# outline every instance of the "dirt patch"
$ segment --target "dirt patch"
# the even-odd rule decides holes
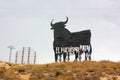
[[[30,74],[21,74],[20,76],[21,80],[29,80],[30,78]]]

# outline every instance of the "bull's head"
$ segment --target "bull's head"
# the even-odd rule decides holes
[[[67,25],[65,25],[68,21],[68,17],[66,17],[66,21],[62,22],[57,22],[53,24],[53,19],[51,22],[51,26],[52,28],[50,29],[62,28],[63,28]]]

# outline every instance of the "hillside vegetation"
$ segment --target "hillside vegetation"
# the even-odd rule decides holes
[[[23,64],[25,65],[17,64],[12,64],[8,63],[0,62],[0,80],[120,80],[120,63],[118,62],[102,61],[97,62],[95,61],[84,61],[82,62],[68,62],[58,63],[54,63],[41,65],[37,65]]]

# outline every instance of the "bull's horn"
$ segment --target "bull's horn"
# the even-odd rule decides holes
[[[62,23],[66,24],[68,21],[68,17],[66,15],[66,21]]]
[[[54,19],[52,19],[51,24],[52,27],[53,25],[52,23]]]

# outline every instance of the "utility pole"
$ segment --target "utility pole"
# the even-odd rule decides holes
[[[12,49],[16,49],[11,45],[7,47],[10,49],[9,61],[10,63],[11,61]]]
[[[34,65],[36,62],[36,50],[34,53]]]
[[[23,47],[22,54],[21,64],[25,63],[24,62],[24,57],[25,47]]]
[[[18,51],[16,51],[16,55],[15,62],[17,65],[18,57]]]
[[[31,63],[30,62],[30,50],[31,48],[29,46],[28,51],[28,55],[27,64]]]

